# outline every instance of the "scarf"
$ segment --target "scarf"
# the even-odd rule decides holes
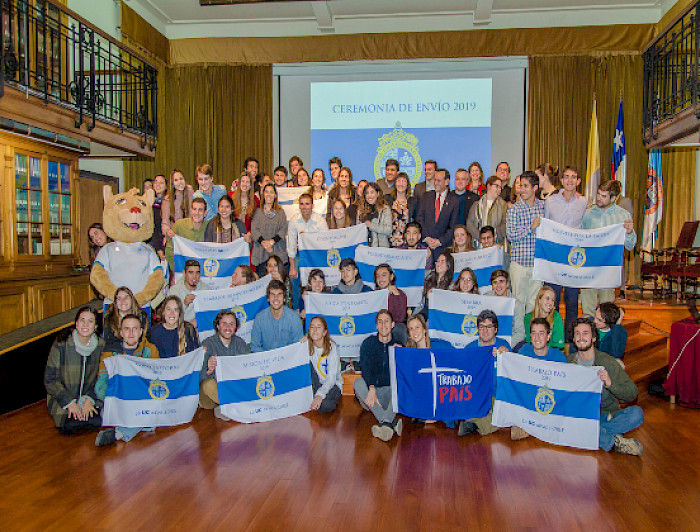
[[[83,357],[87,357],[94,351],[97,346],[98,342],[97,336],[93,332],[87,345],[83,344],[78,335],[77,331],[73,329],[72,335],[75,346],[76,351]]]
[[[338,290],[343,294],[357,294],[361,293],[363,288],[364,284],[361,278],[357,278],[355,282],[351,285],[347,285],[341,281],[337,286]]]

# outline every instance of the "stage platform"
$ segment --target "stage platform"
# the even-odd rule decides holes
[[[475,435],[459,438],[441,423],[423,427],[407,423],[402,436],[386,443],[371,437],[372,415],[362,410],[353,397],[343,397],[337,411],[329,415],[315,413],[267,423],[246,425],[214,419],[211,411],[199,410],[192,424],[139,435],[131,442],[96,449],[94,433],[63,437],[55,430],[43,402],[0,417],[0,524],[3,530],[120,530],[330,531],[563,530],[695,530],[700,519],[700,467],[696,457],[700,432],[699,413],[647,395],[638,400],[646,415],[645,424],[632,434],[644,443],[644,456],[637,457],[556,447],[531,438],[512,443],[507,429],[485,437]]]

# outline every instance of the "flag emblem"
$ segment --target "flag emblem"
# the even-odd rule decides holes
[[[256,393],[259,398],[264,400],[271,399],[274,395],[275,391],[275,387],[272,378],[268,375],[263,375],[257,379],[256,389]]]
[[[584,248],[578,247],[572,247],[570,252],[568,256],[568,264],[576,268],[584,266],[586,259],[586,253]]]
[[[325,355],[319,358],[317,362],[317,368],[319,372],[324,379],[327,377],[328,367],[328,357],[329,356]]]
[[[216,277],[219,270],[219,261],[214,258],[209,258],[204,261],[203,267],[205,276],[210,277]]]
[[[341,257],[339,251],[335,248],[330,248],[327,253],[327,263],[329,267],[338,268],[341,261]]]
[[[350,316],[346,315],[340,319],[339,329],[342,336],[347,337],[354,335],[355,331],[355,323],[354,319]]]
[[[463,334],[467,336],[472,337],[476,334],[477,328],[476,317],[472,315],[468,314],[464,318],[461,327]]]
[[[233,307],[231,310],[236,316],[238,323],[238,327],[242,326],[246,321],[247,319],[247,315],[244,308],[240,305]]]
[[[545,416],[550,414],[553,410],[556,403],[554,399],[554,394],[551,389],[545,386],[538,389],[538,392],[535,398],[535,408],[537,412]]]
[[[167,383],[161,380],[154,380],[150,382],[148,390],[149,394],[153,399],[158,400],[164,400],[169,397],[170,393]]]

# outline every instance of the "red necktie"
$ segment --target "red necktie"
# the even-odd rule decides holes
[[[440,203],[440,194],[436,192],[436,196],[435,215],[435,222],[436,224],[439,218],[441,205]]]

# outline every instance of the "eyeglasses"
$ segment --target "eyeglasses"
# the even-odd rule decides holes
[[[481,323],[478,327],[479,330],[487,330],[494,329],[495,327],[494,325],[482,324]]]

